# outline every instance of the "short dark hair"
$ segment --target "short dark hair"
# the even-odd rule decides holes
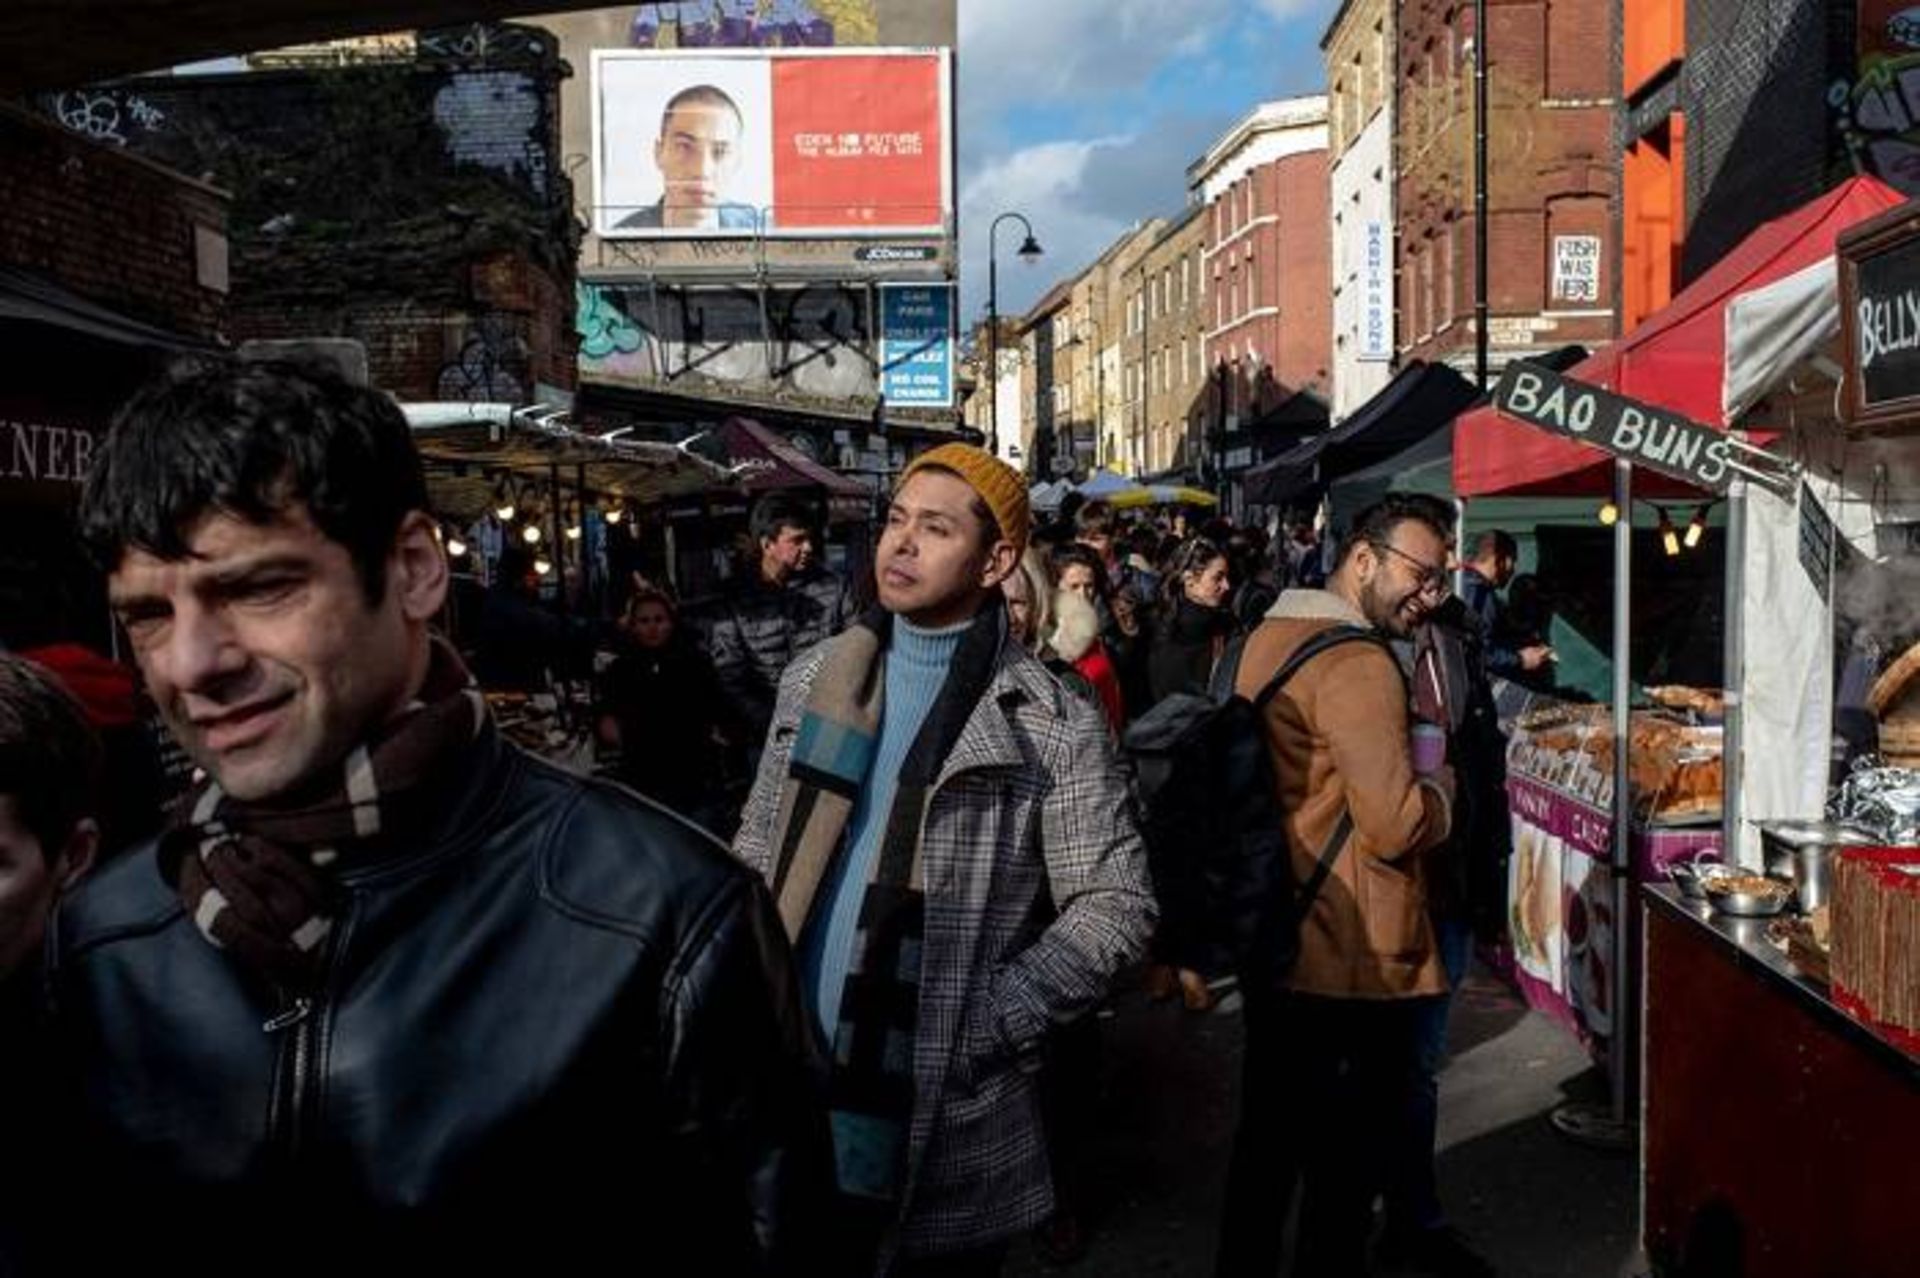
[[[684,106],[700,104],[727,107],[734,115],[737,121],[744,130],[744,117],[737,103],[723,90],[713,84],[699,84],[683,89],[672,96],[664,106],[661,119],[661,136],[665,137],[672,114]]]
[[[1088,501],[1075,512],[1074,518],[1076,535],[1084,537],[1090,535],[1111,537],[1116,533],[1117,521],[1113,507],[1104,500],[1094,499]]]
[[[1355,551],[1363,544],[1381,546],[1390,544],[1393,533],[1403,522],[1417,522],[1427,527],[1445,542],[1451,538],[1451,517],[1442,501],[1427,495],[1390,492],[1375,503],[1362,510],[1341,542],[1336,560],[1336,568],[1345,566]]]
[[[102,747],[79,704],[52,675],[23,658],[0,653],[0,798],[11,799],[19,823],[38,841],[44,857],[56,856],[80,820],[97,814],[101,806]]]
[[[370,605],[378,602],[385,589],[385,566],[398,529],[408,513],[430,509],[424,471],[404,416],[388,396],[350,383],[324,365],[208,358],[177,364],[122,407],[100,448],[83,491],[80,519],[83,538],[104,571],[112,572],[130,547],[173,562],[189,557],[188,530],[199,517],[217,512],[262,525],[299,503],[324,535],[348,550]]]
[[[811,508],[801,501],[783,494],[773,494],[762,498],[754,507],[750,516],[750,529],[756,545],[766,540],[776,539],[784,528],[794,528],[816,536],[819,531],[818,522]]]
[[[1067,568],[1078,565],[1091,569],[1097,596],[1103,601],[1111,599],[1112,585],[1108,577],[1104,563],[1091,549],[1077,543],[1067,543],[1054,550],[1052,567],[1057,583],[1064,575]]]
[[[1513,559],[1518,559],[1518,547],[1515,538],[1504,530],[1491,529],[1480,532],[1473,541],[1472,559],[1481,559],[1490,555]]]

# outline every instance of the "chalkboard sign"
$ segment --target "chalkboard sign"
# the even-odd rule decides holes
[[[1624,397],[1592,384],[1565,376],[1528,361],[1515,361],[1505,369],[1492,397],[1496,408],[1504,414],[1534,426],[1584,442],[1707,491],[1725,494],[1736,476],[1730,462],[1731,442],[1723,432],[1693,421],[1660,406]]]
[[[1920,216],[1909,206],[1867,222],[1842,236],[1838,248],[1844,367],[1842,418],[1849,422],[1877,429],[1903,424],[1920,426]]]

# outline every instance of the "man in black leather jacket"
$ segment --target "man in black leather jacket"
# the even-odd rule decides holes
[[[165,836],[98,875],[62,909],[47,949],[55,1031],[72,1081],[88,1228],[69,1232],[70,1273],[116,1272],[135,1261],[199,1273],[367,1271],[580,1272],[617,1266],[659,1274],[805,1272],[818,1214],[804,1198],[830,1176],[815,1065],[780,924],[760,883],[699,831],[625,790],[563,773],[502,741],[456,655],[428,631],[448,587],[445,561],[406,424],[389,400],[326,374],[285,365],[214,364],[179,370],[126,407],[95,460],[83,502],[83,532],[109,569],[110,596],[162,715],[207,776]]]

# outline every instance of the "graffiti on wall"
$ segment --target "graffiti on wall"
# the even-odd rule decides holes
[[[759,47],[830,47],[838,45],[873,45],[880,42],[876,0],[684,0],[674,3],[654,3],[637,6],[630,28],[630,42],[637,48]]]
[[[94,140],[124,147],[143,134],[158,132],[166,121],[166,114],[140,94],[114,89],[84,89],[48,95],[43,106],[66,128]]]
[[[531,355],[519,317],[501,313],[487,313],[474,318],[456,355],[442,366],[438,378],[437,394],[441,400],[522,403],[529,399]]]
[[[1858,7],[1856,75],[1852,81],[1838,80],[1830,87],[1827,101],[1855,170],[1872,173],[1909,196],[1920,194],[1920,5],[1908,0],[1860,0]]]
[[[876,365],[865,290],[828,284],[767,290],[764,296],[752,287],[624,287],[584,284],[577,285],[576,314],[582,375],[668,386],[718,381],[761,392],[786,391],[832,398],[870,397],[876,394]]]

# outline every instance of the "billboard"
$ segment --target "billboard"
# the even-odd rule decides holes
[[[595,50],[592,65],[595,233],[605,238],[828,237],[942,233],[952,206],[949,63],[942,50],[798,49],[674,49],[670,50]]]
[[[880,355],[880,394],[889,405],[951,408],[954,396],[953,288],[949,283],[907,284],[884,283],[880,287],[881,332]]]

